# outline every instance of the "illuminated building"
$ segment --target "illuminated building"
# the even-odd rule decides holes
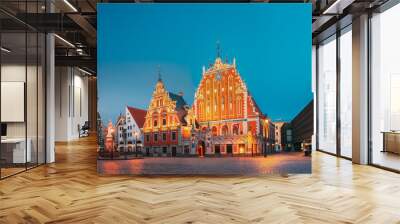
[[[175,156],[178,154],[193,154],[191,147],[191,128],[187,118],[188,113],[190,109],[183,98],[183,93],[175,94],[167,91],[161,78],[159,77],[148,108],[143,129],[144,137],[144,146],[145,150],[143,153],[148,156]]]
[[[119,115],[116,123],[115,126],[116,131],[115,136],[116,136],[115,139],[117,146],[117,150],[120,151],[124,151],[127,146],[128,142],[127,144],[125,129],[126,127],[126,120],[124,115]]]
[[[125,108],[125,114],[118,117],[116,125],[115,124],[116,130],[116,137],[115,139],[118,146],[118,151],[133,151],[136,147],[141,148],[143,140],[142,130],[145,121],[145,117],[148,111],[133,107],[127,106]]]
[[[218,55],[212,66],[207,69],[203,67],[202,78],[195,94],[195,98],[192,108],[199,126],[199,130],[196,135],[197,152],[199,155],[208,154],[237,154],[252,155],[261,154],[266,151],[268,142],[274,135],[268,132],[273,126],[272,122],[262,113],[241,77],[236,67],[235,58],[232,64],[224,63]]]
[[[284,122],[280,121],[278,122],[274,122],[275,126],[275,150],[277,151],[281,151],[282,149],[282,126],[286,123]]]
[[[143,134],[141,130],[143,128],[147,111],[138,108],[127,106],[125,110],[127,137],[128,145],[130,144],[132,145],[132,149],[138,147],[138,151],[140,147],[141,148],[143,140]]]

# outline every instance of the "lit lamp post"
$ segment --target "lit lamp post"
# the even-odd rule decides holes
[[[127,146],[127,129],[125,128],[123,128],[123,133],[124,147],[124,152],[125,156],[124,154],[125,159],[127,159],[127,149],[128,151]]]

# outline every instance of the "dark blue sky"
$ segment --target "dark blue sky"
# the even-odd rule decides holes
[[[201,79],[202,67],[214,62],[216,55],[216,41],[220,42],[222,58],[231,61],[235,56],[238,70],[261,109],[274,120],[290,120],[312,99],[311,86],[311,4],[251,4],[98,4],[98,71],[99,109],[103,120],[115,120],[117,115],[122,112],[125,105],[147,109],[157,78],[157,67],[160,66],[163,80],[168,90],[174,92],[183,91],[185,100],[192,105],[195,91]]]

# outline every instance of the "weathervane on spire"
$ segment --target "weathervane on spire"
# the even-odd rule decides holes
[[[221,55],[221,50],[220,46],[220,42],[219,39],[216,43],[217,57],[218,59]]]

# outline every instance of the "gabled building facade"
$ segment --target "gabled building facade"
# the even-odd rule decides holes
[[[206,70],[203,66],[203,71],[202,78],[196,92],[192,109],[199,126],[199,131],[196,136],[197,153],[201,155],[208,154],[239,154],[254,155],[266,152],[268,134],[270,128],[269,121],[266,116],[262,113],[241,77],[236,67],[235,58],[232,64],[223,63],[220,57],[217,57],[214,64]]]
[[[118,146],[118,151],[130,152],[134,150],[141,150],[143,141],[143,137],[142,130],[147,112],[148,111],[137,108],[126,106],[125,109],[125,113],[120,115],[118,118],[115,126],[116,130],[116,135],[115,139]]]
[[[141,109],[133,107],[127,106],[125,110],[126,124],[127,136],[128,144],[132,144],[135,149],[137,147],[141,149],[143,145],[143,134],[142,129],[144,125],[147,112],[146,110]]]
[[[190,154],[191,152],[190,148],[191,142],[191,130],[188,122],[186,119],[189,109],[190,109],[183,98],[183,94],[175,94],[167,91],[161,78],[159,78],[154,89],[150,103],[148,107],[143,128],[144,138],[144,154],[148,156],[175,156],[183,154]]]

